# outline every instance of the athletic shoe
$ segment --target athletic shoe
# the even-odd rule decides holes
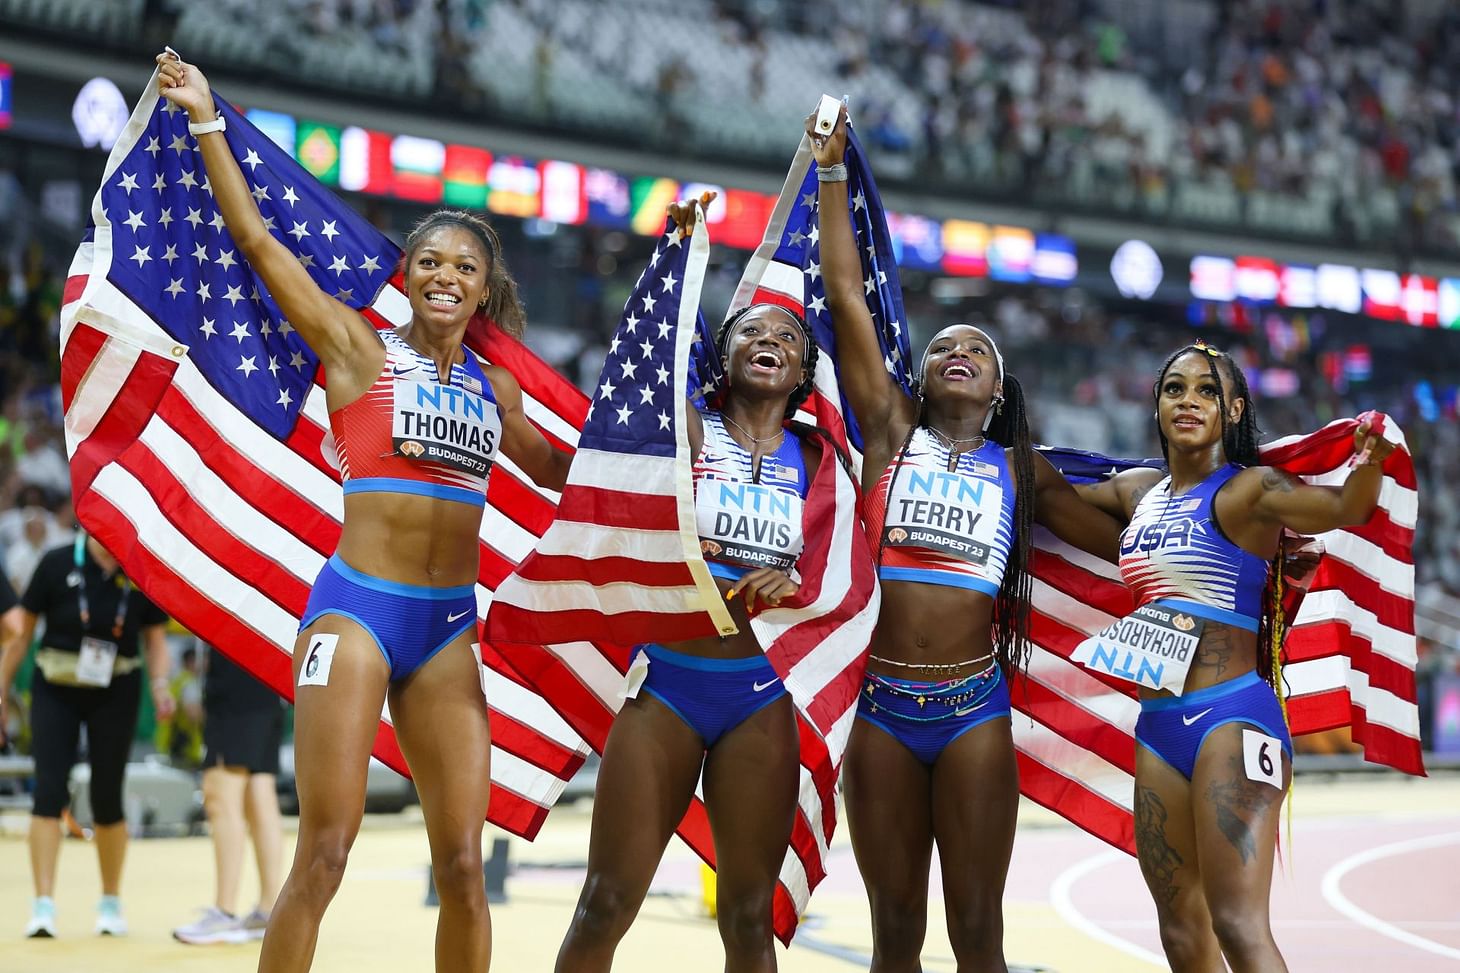
[[[174,929],[172,934],[175,939],[185,944],[204,945],[223,943],[237,943],[246,941],[242,920],[211,906],[201,910],[202,916],[190,924]]]
[[[123,936],[127,934],[128,929],[126,921],[122,914],[119,897],[104,894],[98,904],[95,926],[95,932],[100,935],[111,936]]]
[[[241,920],[243,931],[245,935],[244,941],[258,941],[263,939],[269,920],[269,915],[256,908]]]
[[[48,896],[33,899],[31,918],[27,925],[25,934],[26,938],[52,938],[56,937],[55,918],[55,906],[52,898]]]

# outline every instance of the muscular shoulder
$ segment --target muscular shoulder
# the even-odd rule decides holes
[[[483,363],[483,371],[491,385],[493,393],[501,409],[520,408],[522,393],[520,385],[511,372],[502,366]]]

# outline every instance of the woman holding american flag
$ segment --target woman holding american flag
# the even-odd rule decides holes
[[[862,433],[868,534],[877,557],[883,600],[845,761],[845,791],[853,848],[870,898],[876,973],[917,970],[926,927],[930,857],[935,840],[939,849],[950,940],[961,971],[1004,971],[1002,894],[1014,839],[1020,785],[1011,728],[1010,682],[1029,660],[1031,534],[1036,521],[1069,543],[1113,562],[1119,526],[1107,515],[1091,512],[1060,473],[1031,446],[1022,390],[987,333],[965,324],[938,331],[922,357],[910,392],[893,377],[868,309],[846,182],[847,120],[845,106],[828,132],[808,120],[807,131],[818,166],[821,263],[837,341],[837,375]]]
[[[778,304],[753,304],[729,316],[713,339],[726,377],[718,409],[702,411],[686,403],[687,437],[693,472],[695,517],[702,554],[739,632],[639,647],[627,672],[623,704],[607,737],[595,797],[587,877],[555,967],[562,972],[609,971],[616,948],[643,902],[667,843],[684,817],[701,778],[717,862],[717,913],[727,972],[760,973],[776,969],[772,901],[793,828],[800,770],[798,729],[792,697],[751,628],[750,617],[795,595],[798,558],[814,541],[803,532],[803,505],[826,454],[806,428],[788,421],[811,391],[818,347],[801,318]],[[669,216],[688,238],[695,222],[694,203],[672,205]]]
[[[1135,729],[1135,837],[1141,868],[1157,909],[1163,947],[1173,970],[1236,970],[1286,970],[1268,920],[1279,811],[1291,781],[1292,746],[1284,703],[1276,693],[1286,621],[1283,606],[1284,531],[1312,534],[1369,522],[1379,501],[1383,461],[1394,449],[1377,420],[1360,418],[1353,431],[1354,468],[1339,486],[1314,486],[1259,459],[1257,414],[1243,373],[1232,357],[1199,340],[1171,354],[1153,386],[1157,430],[1168,470],[1133,469],[1079,490],[1088,502],[1126,524],[1120,544],[1120,573],[1136,598],[1137,611],[1080,644],[1073,658],[1099,674],[1137,683],[1142,707]]]
[[[344,486],[344,519],[338,547],[315,580],[293,650],[300,827],[293,867],[272,911],[260,958],[261,971],[303,971],[311,966],[322,915],[337,890],[362,817],[368,761],[387,699],[398,740],[418,788],[431,850],[434,881],[441,902],[436,944],[436,969],[486,970],[491,957],[491,930],[481,873],[481,830],[489,802],[491,744],[476,647],[480,532],[488,476],[500,450],[540,486],[561,491],[570,461],[524,418],[520,386],[506,369],[482,363],[462,346],[467,328],[479,314],[510,334],[521,333],[523,314],[492,227],[471,213],[444,211],[427,216],[407,239],[402,271],[412,319],[403,328],[378,331],[359,311],[326,293],[296,256],[271,233],[256,203],[267,187],[251,186],[225,135],[226,126],[202,73],[170,52],[157,57],[161,97],[186,110],[222,221],[239,253],[328,373],[326,401]],[[298,221],[291,232],[298,237],[338,233],[333,223]]]

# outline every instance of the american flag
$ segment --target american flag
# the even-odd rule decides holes
[[[723,379],[709,329],[698,309],[708,253],[708,233],[701,219],[688,239],[672,227],[664,234],[629,298],[597,385],[554,525],[513,577],[499,585],[487,618],[487,637],[501,642],[526,640],[539,647],[508,652],[513,662],[592,745],[601,750],[620,700],[629,653],[604,647],[549,645],[593,631],[623,643],[682,640],[734,631],[734,626],[699,551],[685,409],[716,393]],[[859,524],[857,487],[830,446],[826,447],[808,494],[803,523],[806,545],[796,565],[801,586],[796,596],[752,618],[752,628],[794,700],[798,716],[801,768],[797,815],[774,904],[777,933],[788,942],[823,869],[835,822],[835,782],[854,712],[863,663],[878,605],[869,547]],[[715,854],[704,805],[696,798],[678,831],[712,865]]]
[[[328,426],[320,365],[239,255],[214,203],[185,114],[155,96],[155,77],[109,158],[87,232],[71,266],[63,307],[62,389],[77,516],[152,599],[285,696],[292,698],[290,653],[311,583],[338,541],[343,502]],[[408,321],[410,306],[393,277],[401,252],[220,99],[229,141],[267,224],[325,290],[384,326]],[[490,645],[482,645],[482,676],[491,716],[493,789],[488,819],[516,833],[531,837],[585,756],[586,744]],[[480,606],[484,609],[492,588],[532,546],[551,519],[555,500],[504,459],[493,473],[481,534]],[[572,445],[587,402],[565,380],[496,329],[479,328],[467,337],[474,353],[509,368],[521,383],[527,415],[553,440]],[[406,767],[384,712],[374,753],[402,773]]]

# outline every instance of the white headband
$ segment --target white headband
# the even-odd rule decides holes
[[[1002,355],[997,345],[991,337],[981,329],[974,328],[987,342],[995,358],[998,372],[997,379],[1001,381],[1005,375],[1004,362]],[[931,350],[932,344],[938,340],[939,335],[935,335],[926,347],[920,363],[919,377],[921,381],[921,374]]]

